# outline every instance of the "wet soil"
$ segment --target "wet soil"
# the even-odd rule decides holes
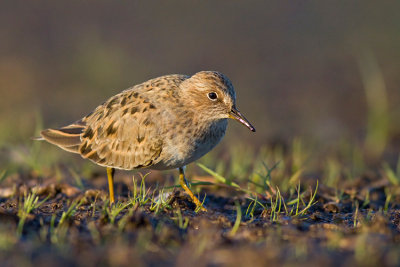
[[[202,187],[200,197],[206,196],[205,204],[209,212],[195,212],[195,207],[180,189],[171,190],[164,196],[169,203],[156,212],[150,203],[129,205],[113,219],[108,211],[106,177],[98,176],[84,181],[80,189],[71,178],[60,181],[55,179],[16,174],[3,182],[0,194],[0,261],[2,266],[188,266],[275,266],[279,265],[314,266],[397,266],[400,261],[400,200],[394,194],[390,202],[386,201],[390,183],[382,179],[366,182],[362,179],[353,182],[341,194],[339,200],[336,189],[320,185],[315,198],[315,203],[301,216],[290,216],[282,210],[276,217],[272,217],[271,200],[266,198],[258,200],[267,208],[257,205],[250,214],[251,201],[246,194],[222,187]],[[18,236],[19,212],[27,192],[36,191],[43,204],[28,215],[21,231]],[[119,175],[116,185],[119,203],[128,203],[132,196],[132,176]],[[157,193],[155,182],[159,177],[149,177],[146,184],[150,194]],[[74,201],[81,204],[66,220],[62,218]],[[239,215],[240,223],[234,226]],[[240,206],[241,216],[237,213]]]

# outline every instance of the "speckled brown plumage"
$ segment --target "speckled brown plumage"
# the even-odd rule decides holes
[[[129,170],[141,168],[164,169],[180,168],[204,155],[214,147],[224,136],[227,125],[227,118],[233,118],[241,122],[253,131],[255,130],[250,124],[237,110],[235,106],[236,95],[231,83],[225,75],[214,71],[202,71],[191,76],[181,75],[168,75],[153,79],[128,89],[112,97],[98,107],[91,113],[75,123],[59,129],[48,129],[41,132],[41,136],[47,141],[60,147],[67,151],[77,153],[101,166]]]

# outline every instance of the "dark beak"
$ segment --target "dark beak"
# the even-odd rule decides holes
[[[232,109],[229,114],[229,116],[230,118],[235,120],[241,123],[251,130],[253,132],[257,131],[255,129],[247,119],[234,107],[232,107]]]

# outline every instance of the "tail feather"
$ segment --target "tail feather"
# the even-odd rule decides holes
[[[72,124],[65,127],[58,129],[46,129],[41,132],[41,137],[48,142],[58,146],[63,149],[67,151],[75,153],[79,153],[79,145],[81,144],[81,140],[80,136],[85,128],[85,126],[80,124]]]
[[[81,146],[77,145],[72,146],[66,147],[67,146],[62,147],[60,146],[61,148],[69,152],[76,153],[80,154],[79,153],[79,147]]]

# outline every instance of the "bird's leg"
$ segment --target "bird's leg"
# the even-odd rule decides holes
[[[110,204],[113,204],[115,202],[114,193],[114,185],[113,180],[114,182],[114,176],[115,170],[116,169],[107,167],[107,174],[108,178],[109,192]]]
[[[196,207],[201,207],[199,208],[203,211],[207,211],[207,210],[198,199],[192,192],[189,188],[187,184],[187,183],[184,172],[184,168],[180,166],[179,171],[179,178],[181,187],[183,188],[185,192],[189,195]]]

